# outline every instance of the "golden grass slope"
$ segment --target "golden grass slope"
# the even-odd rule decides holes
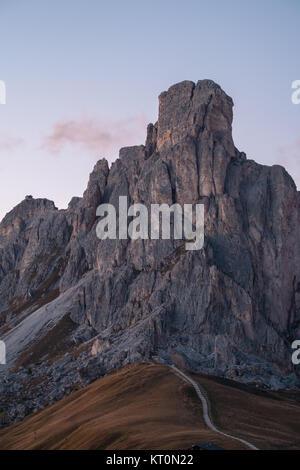
[[[100,379],[83,389],[73,393],[64,399],[15,425],[11,426],[0,431],[0,449],[109,449],[114,450],[131,449],[149,449],[153,450],[174,449],[187,449],[197,442],[212,442],[226,449],[244,449],[243,444],[208,430],[203,421],[201,404],[192,387],[184,383],[166,366],[143,363],[138,363],[124,368]],[[295,424],[300,421],[300,407],[296,404],[267,397],[257,401],[257,396],[239,389],[197,376],[206,382],[209,395],[212,401],[212,411],[221,427],[245,438],[251,442],[268,447],[277,446],[298,445],[299,438]],[[257,421],[254,425],[251,417],[247,416],[248,402],[252,413],[255,402],[256,409],[253,419]],[[280,429],[274,429],[274,419],[279,408]],[[260,416],[264,417],[263,424],[265,428],[261,428]],[[270,427],[266,426],[269,415]],[[242,412],[239,407],[246,409]]]

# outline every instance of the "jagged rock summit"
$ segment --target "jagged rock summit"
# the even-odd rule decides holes
[[[83,198],[72,198],[67,210],[58,210],[50,200],[27,198],[5,216],[0,225],[0,337],[7,345],[7,367],[0,369],[3,406],[6,410],[4,424],[17,419],[58,399],[75,388],[83,386],[111,369],[139,360],[156,358],[192,369],[248,382],[257,382],[276,388],[295,387],[299,382],[299,370],[291,362],[291,342],[300,337],[300,198],[293,181],[283,167],[277,165],[269,167],[257,164],[235,148],[232,137],[232,101],[217,84],[207,79],[195,83],[188,81],[178,83],[160,95],[158,122],[148,126],[146,144],[121,149],[119,158],[109,167],[105,159],[95,165]],[[205,207],[205,244],[201,251],[186,251],[181,240],[99,240],[96,236],[96,207],[106,201],[117,207],[119,196],[127,196],[129,203],[203,203]]]

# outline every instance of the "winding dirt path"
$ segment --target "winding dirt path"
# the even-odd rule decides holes
[[[203,412],[203,416],[205,423],[211,430],[224,436],[238,441],[242,443],[248,447],[253,450],[260,450],[250,443],[242,439],[225,433],[217,429],[214,424],[213,424],[209,415],[208,406],[207,400],[200,388],[198,384],[191,378],[181,371],[176,366],[172,365],[171,367],[175,373],[177,375],[184,380],[193,386],[196,392],[202,403]]]

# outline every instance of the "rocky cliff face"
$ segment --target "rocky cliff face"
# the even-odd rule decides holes
[[[291,363],[291,342],[300,336],[300,196],[291,177],[278,165],[270,167],[257,164],[235,148],[232,138],[232,100],[213,81],[203,80],[196,84],[186,81],[173,86],[159,96],[159,115],[157,123],[148,125],[146,145],[120,149],[120,157],[109,168],[105,159],[95,165],[83,198],[73,198],[67,210],[57,210],[51,200],[26,198],[3,219],[0,226],[0,338],[6,342],[8,365],[0,367],[4,424],[50,403],[113,368],[145,358],[177,363],[188,368],[248,382],[259,382],[274,387],[289,387],[299,385],[299,369]],[[99,204],[109,202],[118,208],[119,196],[128,196],[128,203],[203,203],[205,207],[205,244],[201,251],[186,251],[182,240],[99,240],[96,236],[96,209]]]

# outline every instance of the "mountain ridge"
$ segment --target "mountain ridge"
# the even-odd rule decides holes
[[[0,337],[7,345],[7,366],[0,369],[5,424],[17,420],[71,392],[74,386],[84,386],[112,369],[145,359],[159,357],[162,362],[179,364],[188,369],[236,379],[245,382],[258,382],[273,388],[295,387],[299,382],[299,371],[291,362],[291,344],[300,334],[300,196],[292,179],[282,166],[269,167],[257,164],[234,146],[232,135],[233,102],[220,87],[210,80],[201,80],[196,83],[185,81],[174,85],[160,95],[158,122],[148,126],[145,145],[121,148],[119,158],[109,167],[105,158],[96,163],[82,198],[72,198],[67,209],[57,209],[51,200],[27,198],[6,215],[0,225]],[[127,196],[130,203],[141,202],[148,207],[152,203],[202,203],[205,207],[205,242],[203,250],[193,253],[183,249],[181,240],[99,240],[96,236],[96,210],[99,204],[108,202],[118,208],[119,195]],[[12,404],[8,401],[16,392],[18,396]],[[55,344],[56,333],[61,338],[59,346]]]

